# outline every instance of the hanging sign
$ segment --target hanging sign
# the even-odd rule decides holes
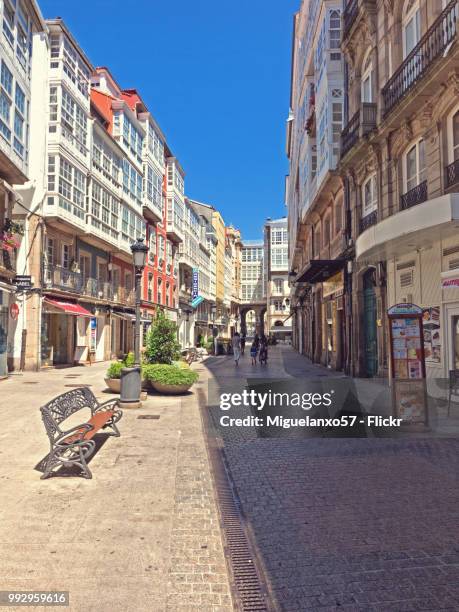
[[[25,290],[30,290],[33,286],[32,280],[30,275],[18,275],[14,278],[13,282],[16,286],[18,289]]]
[[[90,321],[90,349],[91,353],[96,351],[97,337],[97,318],[93,317]]]
[[[199,293],[199,269],[197,268],[193,268],[192,273],[192,300],[196,299],[198,297]]]

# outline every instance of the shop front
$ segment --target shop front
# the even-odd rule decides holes
[[[122,358],[128,353],[134,350],[134,331],[135,316],[133,313],[120,310],[113,310],[110,315],[110,350],[112,359],[118,358]]]
[[[41,333],[41,366],[48,367],[62,365],[70,365],[87,360],[89,353],[89,348],[86,341],[82,341],[83,330],[86,330],[87,320],[91,319],[92,313],[79,304],[46,297],[43,302]]]
[[[0,283],[0,378],[5,378],[8,374],[8,330],[10,318],[10,290]]]
[[[344,327],[345,323],[344,310],[344,272],[341,270],[322,283],[322,328],[323,338],[322,345],[323,349],[322,362],[325,365],[336,370],[342,370],[344,363]]]

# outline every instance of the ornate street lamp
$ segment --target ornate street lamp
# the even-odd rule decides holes
[[[135,289],[136,293],[135,306],[135,313],[134,366],[131,368],[123,368],[121,376],[120,403],[121,407],[134,408],[141,406],[141,378],[140,355],[140,315],[141,293],[141,280],[143,271],[146,264],[148,248],[140,237],[136,242],[130,246],[133,256],[133,263],[135,270]]]
[[[148,249],[142,238],[138,238],[136,242],[131,245],[131,249],[133,257],[133,262],[135,270],[135,289],[136,291],[135,312],[136,317],[135,322],[135,342],[134,347],[135,351],[135,365],[140,367],[140,314],[141,292],[141,280],[143,271],[146,264]],[[140,396],[140,387],[139,389],[139,398]]]

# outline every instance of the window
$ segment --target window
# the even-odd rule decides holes
[[[337,234],[342,228],[342,222],[343,208],[341,203],[337,203],[335,207],[335,234]]]
[[[406,183],[405,188],[407,192],[419,185],[426,180],[425,141],[421,139],[407,151],[405,158],[405,181]]]
[[[58,191],[61,197],[59,199],[59,206],[65,210],[81,219],[85,219],[85,205],[86,183],[86,178],[81,171],[76,168],[63,157],[59,157],[59,176]]]
[[[329,244],[330,242],[330,219],[331,218],[327,217],[324,222],[324,246]]]
[[[123,143],[125,147],[129,149],[138,160],[140,160],[142,155],[143,137],[141,132],[137,129],[127,116],[125,113],[123,116]]]
[[[15,45],[14,44],[14,26],[15,16],[14,9],[11,5],[9,0],[4,0],[3,7],[3,31],[6,38],[11,46]]]
[[[53,265],[54,263],[55,244],[54,239],[48,237],[46,243],[46,254],[47,264],[49,265]]]
[[[366,216],[372,212],[377,209],[377,196],[376,179],[376,175],[372,175],[363,183],[362,190],[362,198],[363,202],[362,207],[362,217]]]
[[[364,103],[369,103],[373,102],[373,95],[372,90],[373,86],[372,81],[372,69],[371,50],[369,50],[363,64],[361,83],[361,101]]]
[[[15,150],[21,158],[24,156],[24,146],[25,138],[24,134],[25,114],[25,94],[16,82],[15,91],[15,105],[14,128],[14,138],[13,145]]]
[[[340,48],[341,38],[341,15],[339,10],[331,10],[329,14],[329,28],[330,50],[331,50],[330,57],[331,60],[340,60],[341,58]]]
[[[279,278],[275,278],[273,282],[274,286],[274,292],[277,294],[282,294],[283,292],[283,280]]]
[[[55,191],[55,184],[56,164],[56,157],[54,156],[48,156],[48,191]]]
[[[333,149],[333,153],[336,163],[338,159],[340,148],[340,143],[341,133],[343,126],[343,114],[342,110],[343,106],[341,102],[332,102],[332,131]]]
[[[126,158],[124,158],[122,163],[123,179],[123,189],[125,193],[129,195],[135,200],[139,203],[141,202],[142,192],[142,177]]]
[[[78,105],[70,94],[62,87],[61,121],[63,128],[62,133],[82,154],[86,154],[87,124],[87,119],[84,110]]]
[[[162,280],[163,279],[159,278],[157,280],[157,302],[158,304],[162,304],[163,303],[162,288]]]
[[[451,120],[452,124],[451,127],[452,149],[452,157],[451,162],[459,159],[459,109],[453,116]]]
[[[420,40],[420,21],[419,0],[406,0],[403,21],[403,48],[404,58],[407,57]]]

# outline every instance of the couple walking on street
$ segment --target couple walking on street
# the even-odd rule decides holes
[[[257,361],[257,357],[259,353],[260,364],[267,364],[268,351],[267,346],[267,339],[263,334],[261,338],[256,334],[253,341],[250,352],[252,360],[252,365],[256,365]],[[236,331],[232,339],[232,346],[235,364],[237,367],[239,364],[239,360],[245,349],[245,335],[239,336],[241,335]]]

